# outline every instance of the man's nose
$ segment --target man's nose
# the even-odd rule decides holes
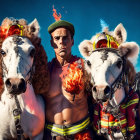
[[[59,42],[61,43],[59,44],[64,44],[65,43],[64,38],[60,38]]]

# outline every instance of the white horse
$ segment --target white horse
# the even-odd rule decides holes
[[[34,63],[35,47],[27,37],[21,36],[13,35],[6,38],[3,43],[0,51],[2,56],[2,66],[3,74],[4,90],[1,96],[0,105],[0,140],[1,140],[24,139],[22,138],[24,135],[25,138],[28,137],[32,140],[41,140],[43,139],[43,135],[45,120],[45,106],[42,97],[34,93],[34,90],[31,83],[31,80],[34,69]],[[36,25],[35,23],[31,24],[34,25],[34,29],[36,29]],[[23,135],[22,137],[22,132],[23,130]]]
[[[129,58],[134,58],[138,56],[139,48],[139,46],[134,42],[125,42],[126,38],[126,31],[122,24],[120,24],[115,28],[114,32],[110,32],[106,29],[101,33],[100,33],[95,36],[93,36],[91,40],[85,40],[79,45],[79,49],[81,53],[85,58],[85,69],[90,76],[91,81],[90,82],[92,86],[92,94],[94,99],[100,104],[104,107],[100,110],[104,111],[105,109],[105,113],[107,116],[106,112],[112,114],[113,114],[114,120],[118,116],[120,107],[123,102],[127,97],[128,87],[132,86],[134,79],[135,75],[135,71],[131,70],[134,69],[128,59]],[[125,139],[126,136],[119,132],[116,133],[111,130],[111,134],[113,132],[112,136],[108,134],[108,139]],[[109,127],[109,120],[107,120],[105,115],[104,117],[103,115],[103,119],[105,118],[107,121],[106,124],[101,122],[103,121],[99,120],[101,128],[103,127],[104,129],[101,129],[101,133],[106,133],[105,130],[106,128],[104,127]],[[138,98],[136,94],[135,104],[136,103],[138,103]],[[101,115],[99,111],[97,109],[96,116],[97,114]],[[130,109],[130,113],[132,111],[130,115],[134,112]],[[121,116],[119,116],[119,119],[122,119]],[[127,102],[128,105],[127,108],[130,104]],[[129,122],[131,120],[127,120],[129,124]],[[133,99],[130,103],[132,104]],[[120,128],[122,126],[117,126]],[[112,130],[114,126],[111,128]]]

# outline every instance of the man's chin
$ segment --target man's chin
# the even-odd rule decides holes
[[[61,52],[60,51],[59,56],[64,57],[66,56],[66,52]]]

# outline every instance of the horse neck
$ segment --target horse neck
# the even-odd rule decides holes
[[[34,92],[34,90],[32,84],[27,83],[27,87],[25,93],[22,94],[18,96],[19,102],[21,102],[20,105],[21,105],[21,109],[26,107],[32,109],[30,108],[34,108],[35,104],[39,101],[37,101],[37,97]]]

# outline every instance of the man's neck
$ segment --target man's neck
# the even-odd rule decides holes
[[[56,56],[56,60],[55,60],[58,65],[63,66],[68,63],[69,63],[72,56],[71,54],[69,57],[65,58],[59,57],[61,56]]]

